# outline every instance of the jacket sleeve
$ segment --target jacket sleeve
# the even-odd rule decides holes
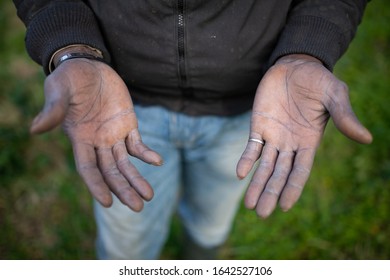
[[[78,0],[59,1],[57,0],[13,0],[19,17],[27,27],[25,41],[27,51],[33,60],[42,65],[46,74],[49,74],[48,65],[52,55],[58,50],[66,46],[74,44],[85,44],[101,50],[106,61],[109,62],[109,55],[104,43],[104,40],[99,28],[95,15],[84,1]]]
[[[271,56],[270,63],[271,65],[280,57],[285,55],[301,53],[311,55],[321,60],[328,69],[332,71],[334,66],[337,61],[346,51],[356,32],[358,26],[362,18],[367,1],[365,0],[302,0],[300,1],[293,1],[291,12],[289,14],[285,27],[280,36],[277,44]]]

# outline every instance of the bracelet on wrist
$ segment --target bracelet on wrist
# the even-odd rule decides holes
[[[93,55],[92,54],[75,52],[76,53],[68,53],[64,55],[59,58],[57,63],[56,68],[63,62],[67,60],[78,58],[84,58],[92,60],[100,61],[101,62],[105,62],[103,58]]]
[[[49,73],[51,73],[63,62],[70,59],[79,58],[84,58],[104,62],[103,55],[101,51],[95,48],[91,47],[87,45],[70,45],[56,51],[52,56],[49,63]]]

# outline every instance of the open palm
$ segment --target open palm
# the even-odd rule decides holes
[[[260,217],[268,217],[274,210],[278,202],[283,210],[287,210],[291,208],[300,196],[304,186],[309,177],[313,163],[316,150],[319,145],[329,118],[331,116],[337,128],[348,137],[362,143],[371,143],[371,135],[359,122],[352,110],[348,96],[348,90],[344,83],[339,80],[316,59],[303,55],[292,55],[279,60],[266,74],[259,85],[254,102],[251,126],[250,138],[260,139],[266,142],[264,146],[257,142],[249,141],[237,167],[237,175],[241,178],[246,177],[260,157],[259,164],[255,171],[245,197],[245,204],[247,208],[256,210]]]
[[[129,93],[125,84],[113,69],[103,63],[84,59],[74,59],[63,63],[45,81],[45,94],[46,100],[44,109],[33,123],[31,130],[35,133],[47,131],[61,123],[72,144],[77,169],[94,197],[105,206],[110,206],[112,202],[111,191],[115,194],[121,201],[135,211],[140,211],[143,207],[143,200],[150,200],[153,196],[153,190],[147,182],[138,172],[128,159],[128,153],[150,164],[160,165],[162,161],[160,156],[143,144],[137,128],[137,121]]]

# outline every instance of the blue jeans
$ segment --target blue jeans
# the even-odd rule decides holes
[[[250,112],[232,117],[205,116],[195,117],[173,112],[157,106],[149,107],[136,106],[135,109],[139,124],[139,129],[144,143],[159,153],[163,158],[164,162],[163,166],[157,167],[144,163],[137,159],[129,158],[132,162],[153,187],[155,195],[152,201],[146,203],[141,213],[134,213],[115,198],[112,208],[105,208],[95,202],[95,212],[97,227],[97,253],[99,259],[157,259],[167,238],[173,214],[177,211],[185,229],[189,235],[196,243],[205,248],[211,248],[222,244],[227,239],[235,215],[248,182],[247,180],[239,180],[236,176],[236,165],[246,145],[249,133],[250,117]]]

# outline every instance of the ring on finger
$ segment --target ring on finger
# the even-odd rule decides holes
[[[261,139],[253,138],[249,138],[248,142],[253,142],[258,143],[262,145],[265,145],[265,141]]]

